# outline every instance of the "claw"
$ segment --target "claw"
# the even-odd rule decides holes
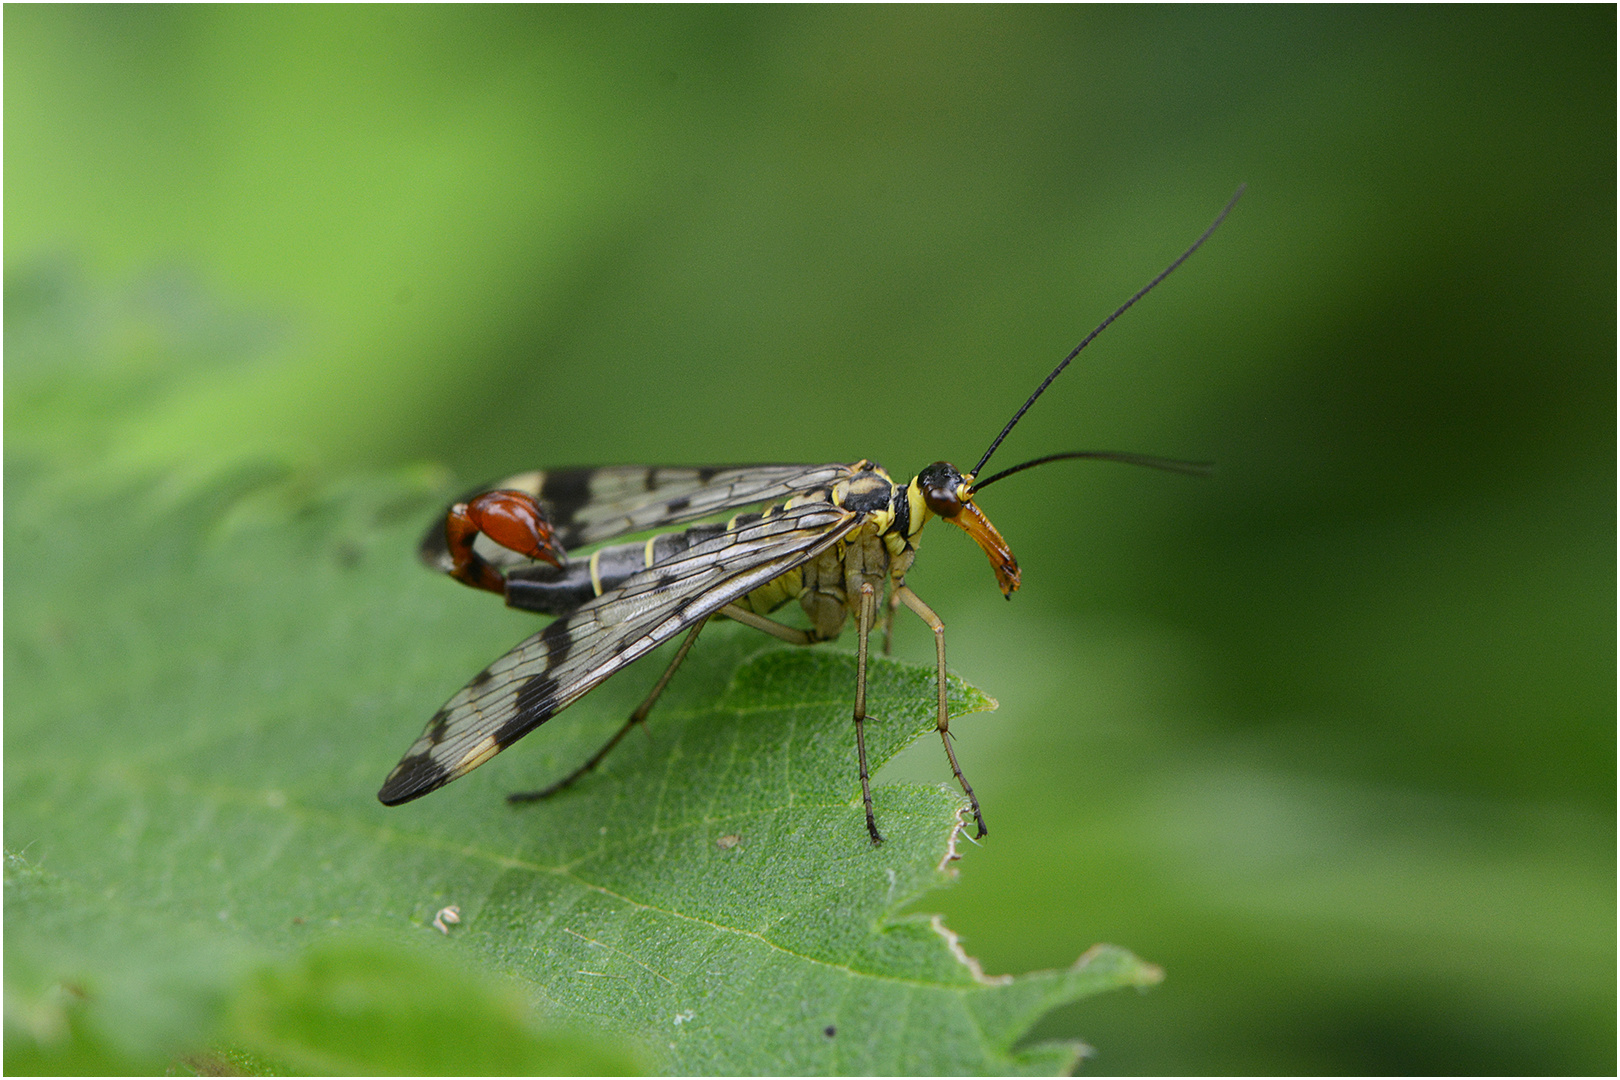
[[[554,543],[552,530],[539,503],[525,492],[513,490],[497,490],[480,495],[466,505],[466,514],[479,530],[499,545],[531,558],[542,560],[560,568],[565,564],[566,556],[562,548]]]
[[[553,539],[553,532],[540,504],[526,492],[514,490],[497,490],[482,494],[467,502],[453,504],[447,513],[445,527],[447,547],[453,563],[451,576],[471,586],[505,595],[505,579],[500,570],[477,554],[472,545],[480,532],[502,547],[561,568],[566,563],[566,553]]]

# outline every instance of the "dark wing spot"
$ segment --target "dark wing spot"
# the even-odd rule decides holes
[[[443,739],[449,720],[449,713],[446,708],[441,708],[430,721],[424,733],[424,737],[429,741],[430,745],[436,745]],[[487,669],[483,674],[488,675]]]
[[[415,799],[441,786],[451,778],[449,772],[428,754],[415,754],[402,759],[388,777],[377,796],[384,805],[394,806]]]
[[[540,634],[540,640],[546,651],[546,666],[548,671],[554,668],[566,659],[574,643],[566,619],[558,619],[547,626]]]
[[[687,551],[692,541],[687,533],[668,533],[657,536],[654,542],[653,561],[655,566]]]
[[[497,747],[504,749],[552,716],[556,712],[558,681],[547,673],[543,672],[530,677],[518,691],[516,697],[516,712],[494,734]]]
[[[763,515],[759,513],[747,513],[738,515],[731,521],[731,528],[740,529],[758,522],[762,520]]]
[[[468,684],[468,689],[474,689],[482,686],[490,681],[493,676],[489,668],[485,668],[472,678]]]
[[[700,483],[706,483],[723,470],[716,467],[701,467],[696,470],[697,476]]]
[[[595,471],[591,469],[569,469],[547,473],[541,488],[539,498],[547,507],[550,516],[555,524],[564,524],[570,522],[578,511],[590,501],[590,481]]]
[[[672,513],[678,513],[687,509],[690,504],[690,498],[685,496],[670,499],[666,505],[668,511]]]

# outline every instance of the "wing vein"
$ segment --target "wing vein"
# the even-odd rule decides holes
[[[477,676],[439,711],[387,779],[378,797],[391,805],[418,797],[468,772],[590,691],[618,670],[734,600],[820,555],[843,539],[862,517],[824,502],[806,502],[720,534],[628,578],[620,587],[598,597],[529,637]]]

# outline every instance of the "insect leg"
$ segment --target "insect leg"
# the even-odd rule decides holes
[[[883,629],[883,652],[885,656],[892,655],[892,637],[894,614],[901,601],[896,588],[891,581],[890,586],[891,590],[887,600]]]
[[[688,633],[671,661],[649,694],[614,735],[584,764],[562,779],[540,790],[514,793],[506,796],[509,803],[522,803],[542,800],[566,788],[597,767],[622,739],[631,728],[643,723],[675,672],[681,665],[708,620],[704,619],[696,623]]]
[[[875,591],[870,582],[862,585],[858,620],[859,636],[857,687],[854,711],[861,783],[868,829],[874,844],[881,843],[883,838],[875,826],[863,726],[865,718],[866,668],[869,635],[875,621]],[[721,609],[719,613],[793,644],[808,645],[818,640],[815,636],[804,630],[787,626],[732,604]]]
[[[718,613],[741,623],[795,645],[807,645],[815,643],[818,639],[805,630],[787,626],[770,618],[755,613],[732,603],[720,609]]]
[[[875,620],[875,589],[869,582],[862,585],[858,619],[859,635],[857,686],[854,716],[862,791],[868,829],[874,844],[882,843],[883,838],[875,826],[863,726],[865,718],[866,668],[869,635]],[[818,640],[812,633],[787,626],[732,604],[721,609],[719,613],[793,644],[808,645]]]
[[[959,766],[949,737],[947,702],[947,675],[943,621],[908,587],[901,585],[897,588],[897,596],[933,630],[936,642],[937,658],[938,712],[937,726],[952,770],[969,800],[978,830],[978,837],[984,837],[987,832],[977,798]]]
[[[875,590],[870,582],[863,582],[860,588],[860,600],[857,620],[858,624],[857,683],[853,717],[855,726],[860,776],[867,827],[873,844],[881,844],[883,839],[875,824],[864,735],[867,660],[869,635],[875,620]]]

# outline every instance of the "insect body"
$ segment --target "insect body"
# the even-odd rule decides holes
[[[981,837],[986,831],[979,803],[956,760],[949,738],[943,621],[904,583],[923,527],[936,516],[963,528],[987,554],[1004,596],[1019,588],[1019,569],[1009,547],[973,500],[989,484],[1035,465],[1071,458],[1115,460],[1184,472],[1204,472],[1205,466],[1122,453],[1072,452],[1035,459],[982,480],[976,478],[1006,435],[1057,375],[1098,333],[1184,261],[1219,226],[1242,188],[1198,241],[1083,340],[1031,395],[968,474],[939,461],[903,485],[867,459],[850,464],[669,468],[622,466],[524,473],[456,503],[422,541],[423,560],[470,585],[503,594],[509,606],[560,616],[481,672],[437,713],[385,781],[378,798],[391,806],[422,796],[480,765],[639,657],[685,631],[685,638],[653,690],[607,744],[576,771],[544,790],[510,796],[514,802],[547,797],[592,770],[633,725],[642,722],[710,618],[726,616],[798,645],[831,640],[853,616],[857,630],[857,680],[853,713],[867,827],[874,844],[882,839],[874,819],[863,733],[868,645],[882,604],[885,630],[897,606],[907,606],[933,630],[936,642],[937,726],[953,772],[967,796]],[[759,510],[571,558],[567,552],[620,537],[761,506]],[[769,617],[793,599],[804,609],[810,628],[791,627]]]

